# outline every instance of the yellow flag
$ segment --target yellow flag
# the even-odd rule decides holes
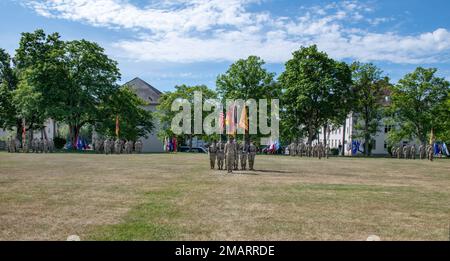
[[[244,106],[242,111],[239,123],[239,127],[243,129],[248,130],[248,120],[247,115],[246,106]]]

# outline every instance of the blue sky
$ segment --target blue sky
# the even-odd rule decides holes
[[[316,44],[333,58],[349,62],[356,60],[376,63],[394,82],[418,66],[439,68],[439,75],[450,80],[450,0],[406,0],[328,1],[306,0],[195,0],[191,1],[173,0],[97,0],[0,0],[0,47],[13,54],[22,32],[29,32],[42,27],[47,33],[59,32],[65,40],[84,39],[97,42],[104,47],[109,55],[119,62],[123,83],[137,76],[163,91],[171,90],[176,84],[205,84],[214,89],[217,75],[224,72],[233,61],[252,55],[261,56],[266,62],[266,68],[278,74],[284,69],[284,62],[291,58],[291,53],[302,45]]]

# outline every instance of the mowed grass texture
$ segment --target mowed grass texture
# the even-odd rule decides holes
[[[65,240],[68,235],[77,234],[84,240],[364,240],[371,234],[379,235],[382,240],[449,240],[450,212],[450,160],[438,160],[433,162],[414,160],[346,158],[315,159],[284,156],[256,156],[256,171],[238,171],[231,175],[221,171],[209,169],[208,157],[204,154],[153,154],[131,155],[61,154],[8,154],[0,151],[0,240]]]

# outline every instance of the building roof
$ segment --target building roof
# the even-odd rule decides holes
[[[151,105],[159,105],[158,101],[162,93],[162,92],[138,77],[137,77],[132,80],[124,84],[129,86],[136,91],[137,95],[147,102]]]

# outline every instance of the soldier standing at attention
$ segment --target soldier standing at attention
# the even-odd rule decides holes
[[[118,139],[117,138],[114,144],[114,150],[115,154],[120,154],[121,152],[121,141]]]
[[[234,143],[233,137],[230,137],[228,141],[225,145],[224,151],[226,159],[226,165],[227,171],[228,173],[232,173],[233,167],[235,161],[236,149],[236,143]]]
[[[243,146],[242,146],[241,142],[237,142],[236,145],[236,152],[237,152],[235,156],[235,161],[234,170],[238,170],[239,168],[239,163],[241,158]]]
[[[45,139],[43,141],[43,149],[44,153],[47,153],[48,151],[48,141],[49,140]]]
[[[428,154],[428,159],[431,161],[433,161],[434,157],[434,154],[433,147],[434,146],[430,145],[429,144],[427,152]]]
[[[256,154],[257,149],[255,145],[254,146],[253,141],[250,141],[250,144],[248,148],[249,153],[248,154],[249,168],[250,170],[254,170],[254,165]]]
[[[241,165],[241,170],[246,170],[247,161],[248,155],[248,147],[249,147],[247,143],[244,143],[244,144],[241,149],[240,161]]]
[[[42,137],[39,142],[39,149],[40,153],[43,153],[44,149],[44,142]]]
[[[211,169],[215,169],[215,165],[217,149],[216,142],[215,140],[209,145],[208,150],[210,162],[210,165]]]
[[[109,139],[105,139],[103,145],[104,143],[103,147],[104,145],[104,152],[107,156],[109,153],[110,146],[109,143]]]
[[[224,158],[224,144],[220,140],[217,144],[217,162],[218,168],[219,170],[223,170]]]
[[[140,154],[142,151],[143,144],[142,143],[139,139],[138,141],[136,141],[135,145],[135,149],[136,153]]]
[[[410,151],[410,153],[411,159],[415,160],[416,154],[416,150],[415,145],[412,145]]]
[[[419,147],[419,157],[421,161],[424,157],[425,151],[424,146],[422,143]]]

